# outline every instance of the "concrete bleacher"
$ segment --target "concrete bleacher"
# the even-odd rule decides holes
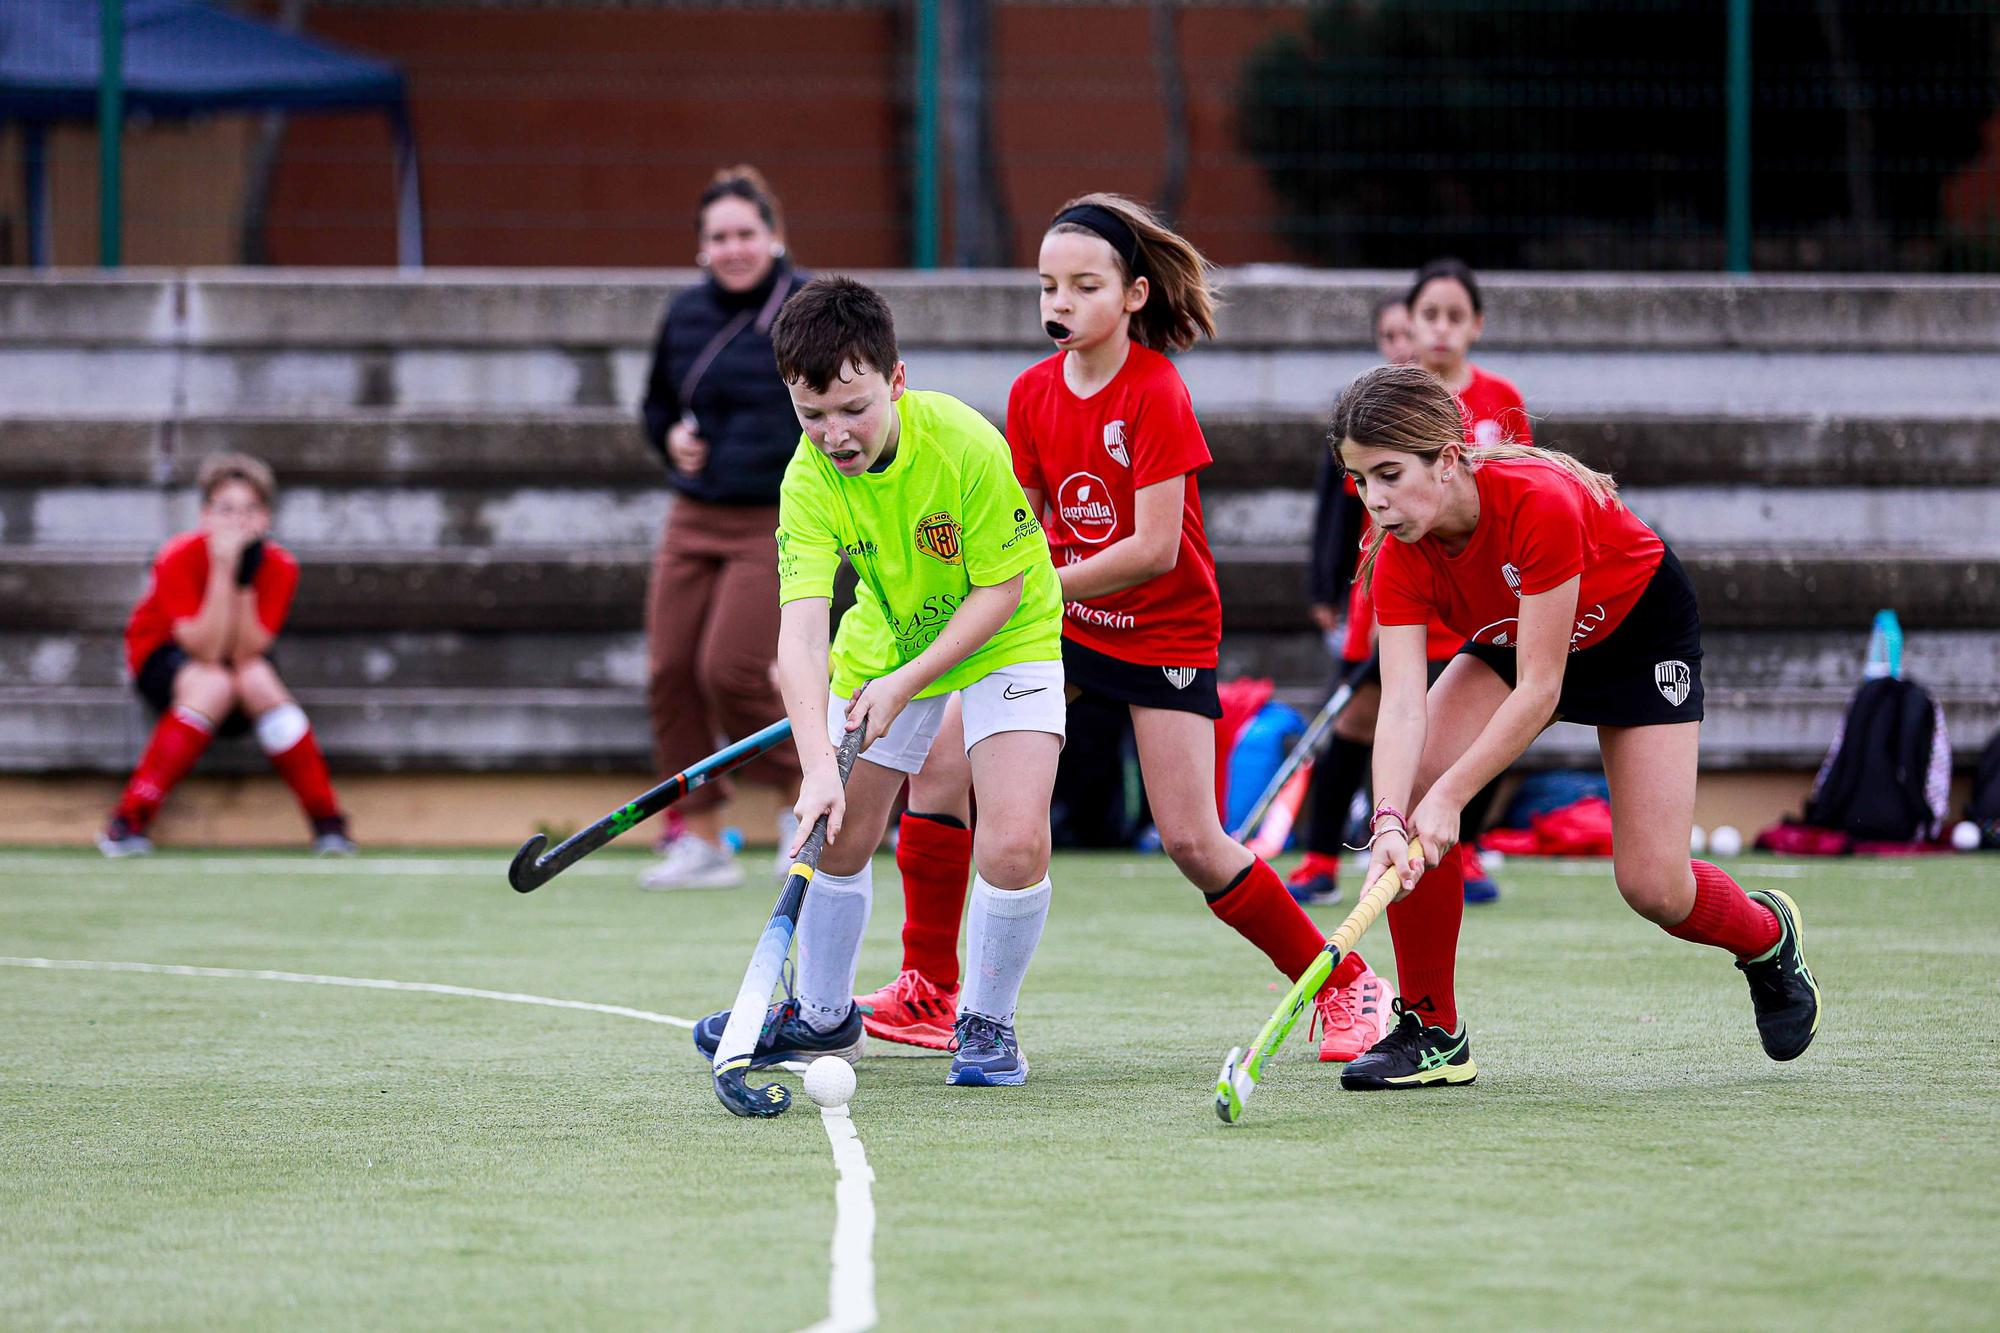
[[[271,460],[282,483],[277,532],[302,558],[303,586],[279,657],[341,772],[637,775],[647,767],[640,619],[650,553],[669,502],[633,421],[655,322],[688,274],[197,272],[0,279],[0,774],[118,774],[135,756],[143,723],[120,680],[119,632],[157,542],[193,521],[192,468],[213,449],[243,449]],[[1909,631],[1908,668],[1941,696],[1962,757],[2000,723],[2000,283],[1986,280],[1492,277],[1480,362],[1520,383],[1537,418],[1537,437],[1617,472],[1630,504],[1672,540],[1698,585],[1710,634],[1705,762],[1718,769],[1805,771],[1818,761],[1859,672],[1869,616],[1893,605]],[[1218,462],[1201,482],[1225,596],[1225,670],[1275,675],[1288,696],[1309,704],[1327,665],[1304,621],[1304,546],[1324,409],[1345,379],[1369,364],[1367,309],[1398,277],[1257,269],[1230,272],[1219,340],[1181,359]],[[1045,350],[1025,274],[886,274],[914,384],[954,391],[998,419],[1012,375]],[[1558,727],[1536,749],[1542,759],[1577,753],[1589,737]],[[209,768],[255,770],[254,752],[223,748]]]

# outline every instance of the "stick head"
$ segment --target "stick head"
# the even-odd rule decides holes
[[[770,1118],[784,1113],[791,1105],[792,1095],[789,1089],[775,1082],[754,1088],[745,1082],[744,1071],[748,1063],[746,1058],[743,1064],[717,1070],[713,1077],[714,1090],[722,1105],[733,1114],[747,1118]]]
[[[517,892],[525,894],[534,890],[551,878],[551,873],[543,870],[537,864],[543,850],[547,844],[546,836],[537,832],[527,840],[517,852],[510,866],[508,877],[511,885]]]
[[[1231,1050],[1224,1062],[1216,1086],[1215,1111],[1224,1124],[1236,1124],[1241,1120],[1247,1102],[1255,1086],[1246,1069],[1241,1066],[1242,1048],[1238,1047]]]

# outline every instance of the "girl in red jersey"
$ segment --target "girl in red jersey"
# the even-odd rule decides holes
[[[1532,443],[1531,426],[1521,396],[1510,382],[1472,365],[1465,356],[1483,330],[1483,308],[1477,281],[1468,266],[1448,257],[1423,266],[1402,299],[1376,305],[1373,330],[1379,354],[1387,364],[1404,365],[1428,356],[1426,367],[1452,387],[1463,414],[1466,443]],[[1339,854],[1350,804],[1366,773],[1380,698],[1380,669],[1370,669],[1356,686],[1353,699],[1335,723],[1333,738],[1313,773],[1308,853],[1288,878],[1287,887],[1302,904],[1339,902]],[[1332,458],[1319,478],[1313,541],[1313,617],[1323,630],[1331,630],[1336,619],[1331,602],[1336,582],[1353,563],[1353,552],[1370,534],[1352,477]],[[1350,583],[1338,681],[1375,652],[1375,614],[1365,581],[1356,577]],[[1466,902],[1487,903],[1499,898],[1499,887],[1482,866],[1470,839],[1463,846]],[[1428,627],[1427,654],[1433,679],[1456,653],[1463,639],[1434,618]],[[1481,829],[1499,779],[1494,780],[1467,804],[1466,821],[1474,836]],[[1401,329],[1396,326],[1394,311],[1405,312]],[[1420,324],[1412,312],[1421,307],[1426,315]]]
[[[1216,677],[1222,611],[1195,476],[1212,461],[1184,383],[1165,354],[1213,334],[1213,297],[1202,255],[1143,206],[1121,196],[1092,193],[1057,212],[1040,247],[1041,315],[1058,351],[1019,376],[1010,394],[1005,428],[1031,509],[1041,513],[1065,597],[1064,667],[1072,697],[1088,692],[1130,706],[1146,794],[1165,850],[1221,919],[1262,950],[1288,979],[1304,973],[1325,940],[1270,866],[1224,833],[1215,805],[1213,720],[1221,716]],[[1317,999],[1324,1059],[1353,1059],[1387,1031],[1386,987],[1358,956],[1350,956]],[[907,948],[905,975],[863,1001],[870,1033],[897,1039],[943,1000],[911,978]],[[905,877],[912,920],[924,908]],[[936,829],[924,829],[925,847],[944,844]]]
[[[270,649],[287,616],[300,571],[293,556],[268,535],[275,484],[269,466],[244,454],[217,454],[203,460],[197,479],[202,500],[200,528],[168,540],[154,564],[150,581],[125,630],[127,662],[136,690],[160,719],[98,844],[106,856],[123,857],[152,851],[147,829],[168,792],[192,767],[218,731],[225,736],[252,730],[312,824],[315,852],[345,855],[355,850],[312,729],[272,665]]]
[[[1531,426],[1521,395],[1512,383],[1469,362],[1469,352],[1484,330],[1483,300],[1472,270],[1460,260],[1440,257],[1418,270],[1407,296],[1416,362],[1439,379],[1456,397],[1464,410],[1468,442],[1479,446],[1497,443],[1533,444]]]
[[[1514,761],[1550,721],[1596,726],[1611,798],[1616,884],[1629,906],[1676,937],[1727,949],[1747,976],[1764,1051],[1778,1061],[1801,1055],[1817,1030],[1820,995],[1802,957],[1797,906],[1781,891],[1745,891],[1713,864],[1688,860],[1703,705],[1700,626],[1693,588],[1671,550],[1617,499],[1614,481],[1559,452],[1503,444],[1467,446],[1456,402],[1441,381],[1417,367],[1383,367],[1361,375],[1334,407],[1332,439],[1378,530],[1361,562],[1375,599],[1383,689],[1375,747],[1372,877],[1392,865],[1402,873],[1402,894],[1388,912],[1398,960],[1397,1027],[1341,1075],[1347,1089],[1383,1089],[1472,1082],[1476,1071],[1453,993],[1455,952],[1463,903],[1460,861],[1454,854],[1464,801]],[[1426,695],[1425,626],[1434,615],[1467,639]],[[1421,838],[1425,857],[1411,855],[1410,838]]]

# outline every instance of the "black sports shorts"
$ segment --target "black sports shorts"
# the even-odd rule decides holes
[[[1556,713],[1560,720],[1590,726],[1650,726],[1702,720],[1704,713],[1701,630],[1694,588],[1669,547],[1640,597],[1623,620],[1600,644],[1569,654]],[[1510,687],[1516,682],[1516,649],[1468,642],[1458,651],[1488,664]]]
[[[1062,645],[1066,683],[1080,692],[1143,707],[1187,712],[1217,720],[1223,715],[1217,687],[1217,670],[1213,667],[1165,667],[1134,664],[1103,654],[1065,638]]]
[[[174,680],[180,668],[191,660],[185,650],[171,641],[157,648],[145,659],[134,682],[135,689],[155,714],[163,715],[172,705]],[[235,736],[247,733],[252,728],[252,721],[242,708],[237,707],[221,722],[216,734],[220,736]],[[265,653],[266,660],[272,660],[270,653]]]

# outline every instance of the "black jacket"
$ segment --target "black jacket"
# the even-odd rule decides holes
[[[696,386],[691,405],[680,402],[680,385],[708,343],[732,318],[747,309],[755,316],[780,282],[794,293],[808,279],[780,260],[764,283],[744,294],[726,292],[711,279],[677,296],[669,305],[658,334],[641,415],[646,438],[664,460],[666,433],[686,413],[691,413],[710,449],[705,468],[693,475],[668,468],[669,484],[678,492],[698,500],[723,505],[776,505],[782,476],[801,433],[788,394],[777,373],[771,339],[751,322],[715,357]]]
[[[1360,500],[1346,492],[1343,469],[1327,450],[1321,450],[1311,547],[1310,574],[1310,602],[1334,607],[1338,614],[1345,616],[1348,587],[1358,563],[1358,548],[1365,515]]]

